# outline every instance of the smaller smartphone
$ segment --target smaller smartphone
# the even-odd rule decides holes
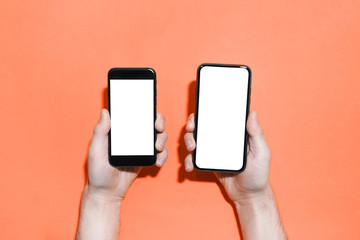
[[[203,64],[198,67],[197,74],[196,106],[195,113],[195,123],[194,138],[196,142],[196,147],[193,153],[193,163],[195,168],[199,170],[210,171],[217,171],[240,172],[244,170],[246,166],[247,148],[248,135],[246,129],[246,124],[249,111],[251,84],[251,72],[249,67],[242,65],[214,64]]]
[[[154,70],[150,68],[111,68],[108,73],[108,103],[111,122],[111,126],[108,136],[108,147],[109,161],[112,166],[150,166],[156,163],[156,150],[155,146],[156,138],[155,122],[156,118],[156,74]]]

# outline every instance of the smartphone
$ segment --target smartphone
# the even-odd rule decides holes
[[[203,64],[198,67],[197,74],[197,83],[194,138],[196,142],[196,147],[193,153],[193,159],[194,167],[199,170],[212,171],[242,172],[246,167],[247,145],[248,135],[246,129],[246,124],[249,110],[251,86],[251,71],[249,67],[242,65],[214,64]]]
[[[155,147],[156,137],[155,123],[156,117],[156,74],[154,70],[150,68],[111,68],[108,73],[108,103],[111,122],[111,126],[108,136],[108,147],[109,161],[112,166],[150,166],[156,163],[156,151]]]

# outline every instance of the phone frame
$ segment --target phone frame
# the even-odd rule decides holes
[[[216,169],[200,168],[196,163],[196,147],[192,154],[192,159],[195,169],[202,171],[228,172],[241,172],[245,170],[247,161],[247,153],[248,137],[248,133],[246,127],[249,111],[251,96],[251,71],[249,67],[245,65],[225,64],[204,63],[199,66],[197,70],[197,80],[196,93],[195,114],[194,118],[195,124],[194,133],[194,137],[195,143],[197,140],[198,116],[199,106],[199,102],[200,78],[200,72],[203,67],[216,67],[239,68],[243,68],[247,70],[249,74],[248,80],[247,99],[246,113],[245,126],[245,137],[244,142],[243,161],[243,165],[241,169],[237,170],[220,169]]]
[[[157,152],[155,147],[156,139],[157,132],[155,128],[156,114],[157,114],[156,109],[157,104],[156,99],[156,73],[154,69],[150,68],[111,68],[108,72],[108,87],[107,91],[108,97],[108,109],[111,118],[111,114],[110,87],[110,79],[119,79],[120,82],[122,78],[123,79],[139,79],[143,80],[146,79],[153,80],[154,84],[153,86],[154,92],[153,94],[154,98],[154,151],[154,155],[127,155],[111,156],[111,127],[108,134],[108,152],[109,162],[112,166],[116,167],[125,166],[153,166],[156,162],[156,158]]]

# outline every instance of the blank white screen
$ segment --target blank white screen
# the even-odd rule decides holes
[[[243,165],[244,142],[246,117],[247,96],[249,72],[245,68],[204,66],[200,71],[199,105],[198,112],[197,136],[196,159],[196,165],[201,168],[211,169],[232,170],[240,170]]]
[[[135,79],[131,79],[127,80],[123,79],[110,79],[110,102],[111,124],[111,155],[154,155],[154,88],[153,90],[154,80],[150,79],[143,80]]]

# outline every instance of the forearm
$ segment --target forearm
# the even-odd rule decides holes
[[[110,240],[118,239],[119,227],[119,219],[121,200],[117,199],[118,198],[104,197],[90,192],[87,185],[84,190],[81,203],[80,216],[76,239],[80,240],[87,239],[85,240],[97,239]]]
[[[243,235],[246,240],[256,240],[260,239],[279,240],[287,239],[286,235],[281,222],[278,212],[274,195],[270,186],[269,185],[265,193],[255,198],[251,199],[246,199],[239,201],[235,202],[242,230]]]

